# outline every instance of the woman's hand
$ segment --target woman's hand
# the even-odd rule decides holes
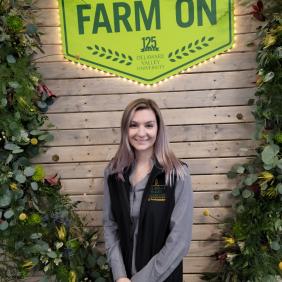
[[[131,282],[131,280],[127,278],[119,278],[119,279],[115,281],[117,282]]]

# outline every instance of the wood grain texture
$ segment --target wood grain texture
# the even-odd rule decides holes
[[[154,93],[153,100],[158,104],[161,109],[173,109],[205,107],[230,106],[236,106],[247,105],[250,103],[250,99],[254,99],[254,88],[245,88],[241,89],[218,89],[214,90],[192,91],[166,92]],[[89,95],[59,96],[47,112],[52,113],[98,112],[105,111],[122,111],[128,103],[138,98],[152,98],[152,93],[143,93],[141,94],[136,94],[126,95],[122,94],[112,95]]]
[[[204,124],[227,123],[232,123],[253,122],[254,120],[253,116],[251,113],[252,107],[246,106],[234,106],[230,107],[220,107],[200,108],[170,109],[162,111],[166,125],[181,125]],[[99,128],[118,127],[120,123],[122,112],[112,112],[103,112],[75,113],[67,114],[69,113],[52,114],[48,114],[49,122],[55,126],[55,129],[70,129],[93,128]]]
[[[53,175],[57,173],[61,176],[62,179],[69,179],[78,178],[80,179],[94,177],[103,177],[103,172],[108,162],[83,162],[77,163],[63,163],[43,164],[47,175]],[[186,162],[190,165],[192,175],[193,174],[199,175],[208,174],[206,175],[215,174],[226,174],[230,169],[233,165],[247,162],[253,159],[252,157],[235,157],[231,158],[211,158],[189,159],[181,159]]]
[[[199,158],[225,157],[246,156],[250,156],[255,154],[254,150],[256,143],[251,140],[238,141],[218,141],[196,142],[184,142],[171,144],[172,149],[178,158]],[[46,148],[46,152],[35,158],[32,161],[44,163],[55,163],[61,162],[65,163],[70,162],[78,162],[101,161],[108,161],[112,159],[119,146],[117,145],[98,145],[94,146],[83,146],[75,147],[71,146],[65,147],[52,147]],[[52,160],[54,155],[58,156],[56,160]]]
[[[179,91],[204,90],[236,88],[250,88],[255,86],[256,76],[256,72],[253,70],[247,70],[243,71],[235,71],[206,73],[196,73],[180,74],[175,76],[171,79],[166,80],[160,83],[156,87],[138,85],[125,79],[116,77],[98,78],[70,79],[59,79],[61,78],[46,80],[46,83],[52,91],[58,95],[68,95],[107,94],[130,93],[152,93],[152,89],[156,92],[169,91]]]
[[[170,142],[203,141],[230,140],[250,139],[250,138],[255,131],[255,127],[254,123],[242,123],[240,124],[234,123],[228,124],[215,124],[183,125],[167,126],[168,135]],[[120,129],[112,127],[113,128],[87,129],[82,129],[52,130],[52,135],[54,136],[54,140],[46,144],[46,147],[61,146],[69,146],[76,145],[74,146],[93,145],[120,144]]]
[[[217,207],[213,208],[209,208],[210,213],[212,214],[214,218],[204,216],[203,211],[207,208],[194,208],[193,221],[194,224],[218,224],[220,220],[221,223],[222,222],[227,218],[225,217],[231,216],[233,210],[229,207]],[[84,221],[87,226],[102,226],[102,225],[103,211],[85,210],[82,211],[78,210],[77,212],[81,217]]]
[[[235,198],[232,196],[230,191],[213,191],[211,192],[194,192],[194,207],[200,208],[201,207],[207,208],[214,207],[231,207],[232,203],[235,202]],[[90,195],[85,193],[84,195],[71,195],[70,198],[73,202],[77,202],[77,210],[102,211],[103,209],[103,195]]]
[[[78,179],[72,178],[74,179],[62,179],[62,194],[69,194],[73,195],[80,194],[87,194],[96,195],[103,194],[103,190],[104,180],[103,178],[88,178]],[[234,179],[230,179],[225,175],[216,174],[212,175],[191,175],[193,191],[220,191],[231,190],[236,187],[236,182]]]

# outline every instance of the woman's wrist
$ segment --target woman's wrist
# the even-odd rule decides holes
[[[130,281],[127,277],[123,277],[118,279],[117,278],[116,282],[130,282],[131,280]]]

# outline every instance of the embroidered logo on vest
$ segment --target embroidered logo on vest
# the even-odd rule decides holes
[[[148,198],[148,202],[149,201],[163,202],[166,201],[165,185],[163,185],[159,184],[158,179],[155,179],[154,183],[151,188],[150,194]]]

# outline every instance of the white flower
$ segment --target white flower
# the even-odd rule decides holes
[[[57,250],[59,249],[64,245],[63,242],[57,242],[56,241],[55,246]]]
[[[62,262],[61,258],[55,258],[54,261],[55,265],[57,265],[61,262]]]
[[[45,264],[49,263],[49,261],[48,257],[44,256],[41,256],[40,258],[41,262]]]
[[[243,250],[245,246],[245,242],[241,241],[239,242],[238,243],[239,246],[241,253],[242,251]]]
[[[44,270],[43,268],[44,272],[47,272],[50,266],[50,264],[46,264],[48,265],[44,266]]]
[[[232,254],[228,253],[227,256],[226,260],[230,262],[231,265],[233,262],[234,257],[238,256],[236,255],[238,254]]]

